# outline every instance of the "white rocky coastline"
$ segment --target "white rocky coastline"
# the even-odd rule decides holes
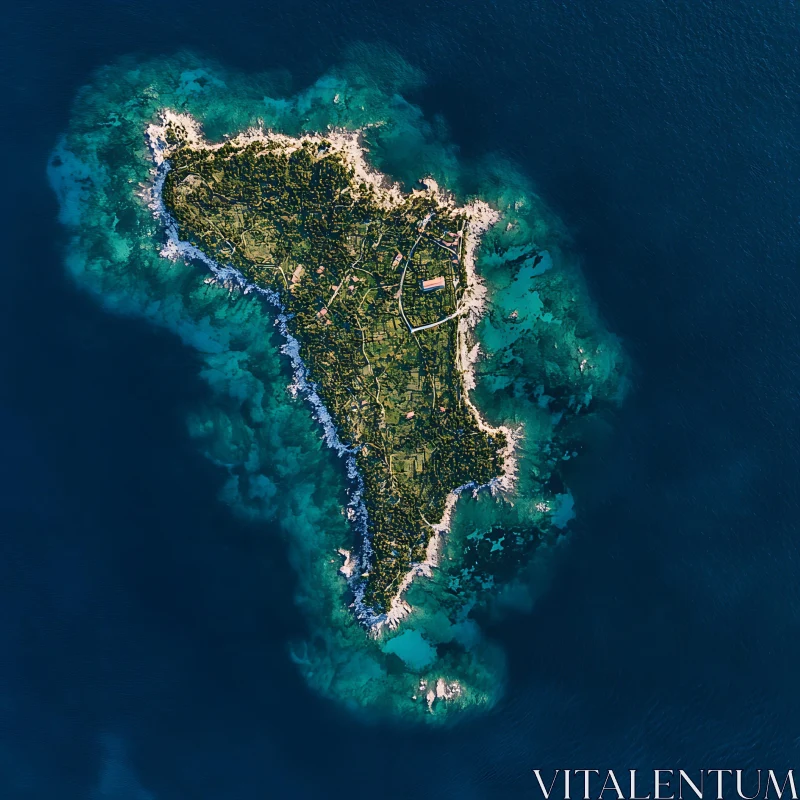
[[[229,142],[245,145],[255,141],[277,144],[289,150],[297,149],[303,141],[328,142],[332,150],[342,153],[353,167],[357,179],[374,187],[376,199],[385,208],[403,202],[401,188],[367,163],[360,131],[333,130],[294,138],[261,128],[251,128],[217,145],[206,141],[199,124],[193,117],[166,109],[161,112],[160,124],[153,123],[146,129],[146,139],[155,165],[152,183],[140,194],[155,216],[164,224],[167,239],[160,256],[169,259],[199,260],[211,270],[215,281],[230,291],[257,292],[277,309],[275,323],[285,341],[280,350],[291,360],[293,380],[288,389],[293,396],[302,396],[311,404],[314,418],[322,425],[326,444],[340,456],[346,456],[346,468],[350,486],[347,516],[358,532],[361,544],[358,557],[344,549],[338,552],[345,560],[340,572],[346,577],[354,596],[352,607],[359,622],[375,637],[385,627],[394,628],[413,610],[403,596],[415,576],[431,577],[431,570],[438,565],[443,537],[449,529],[454,508],[461,493],[469,489],[475,493],[486,487],[493,493],[513,491],[517,476],[516,446],[522,431],[502,425],[494,427],[484,420],[468,394],[475,386],[474,365],[480,355],[472,332],[485,311],[487,288],[475,268],[475,258],[481,235],[499,220],[499,214],[484,201],[474,200],[465,206],[469,220],[469,235],[464,261],[467,277],[467,286],[458,323],[457,365],[464,383],[463,398],[482,432],[505,435],[506,445],[500,452],[503,462],[503,472],[486,484],[468,483],[452,490],[448,495],[441,521],[433,525],[425,559],[411,568],[400,583],[388,610],[378,614],[364,604],[364,582],[361,575],[368,570],[372,559],[372,550],[363,498],[364,486],[354,455],[358,448],[343,443],[300,355],[300,342],[288,331],[286,314],[278,293],[251,283],[233,266],[219,264],[189,242],[180,240],[177,224],[165,207],[162,197],[163,184],[170,167],[168,161],[171,149],[167,127],[180,131],[181,140],[193,148],[217,149]],[[422,191],[431,194],[441,206],[456,208],[454,199],[440,189],[433,179],[425,178]],[[437,687],[434,697],[449,699],[451,688]]]

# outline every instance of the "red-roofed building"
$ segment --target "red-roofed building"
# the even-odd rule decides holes
[[[421,287],[422,291],[426,292],[440,290],[445,288],[445,279],[442,275],[429,280],[421,280]]]

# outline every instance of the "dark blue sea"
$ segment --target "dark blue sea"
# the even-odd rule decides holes
[[[0,800],[255,800],[259,798],[471,798],[540,797],[531,769],[800,768],[800,534],[797,484],[800,398],[800,50],[800,8],[791,0],[563,0],[260,2],[39,1],[6,6],[0,60],[4,112],[0,329]],[[186,48],[241,71],[287,70],[295,90],[309,85],[357,41],[386,44],[428,76],[411,98],[432,120],[439,115],[465,158],[497,150],[515,161],[572,233],[586,281],[606,325],[620,337],[632,363],[633,386],[624,405],[568,475],[579,512],[566,555],[555,564],[531,613],[509,614],[490,631],[509,653],[506,697],[488,714],[442,730],[362,722],[312,692],[287,657],[286,645],[306,624],[290,598],[295,580],[281,536],[237,520],[217,499],[222,477],[188,439],[184,414],[209,388],[198,378],[195,352],[141,320],[108,315],[67,276],[62,263],[67,236],[44,171],[51,149],[68,124],[72,99],[94,70],[124,55],[161,56]]]

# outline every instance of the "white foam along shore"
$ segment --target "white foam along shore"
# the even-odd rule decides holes
[[[517,475],[516,446],[522,431],[502,425],[494,427],[484,420],[468,394],[475,386],[474,365],[480,354],[472,332],[485,311],[487,288],[475,268],[475,258],[481,235],[499,220],[499,214],[482,200],[474,200],[459,210],[466,211],[469,229],[464,259],[467,281],[457,332],[458,348],[456,359],[464,384],[463,398],[482,432],[505,435],[506,444],[500,452],[503,462],[503,472],[483,487],[471,482],[449,492],[441,521],[433,525],[424,562],[413,565],[400,583],[387,611],[377,614],[363,602],[364,584],[361,575],[370,569],[372,551],[363,496],[364,485],[354,457],[357,447],[348,447],[339,438],[334,421],[322,401],[302,359],[298,340],[288,331],[286,314],[278,293],[247,281],[241,273],[229,265],[221,265],[190,243],[179,239],[177,224],[163,204],[162,192],[171,153],[184,144],[194,149],[216,150],[228,143],[243,147],[254,142],[280,147],[291,153],[306,141],[320,145],[327,142],[331,151],[341,153],[353,169],[358,183],[366,183],[374,187],[376,200],[386,209],[404,202],[401,187],[368,164],[361,131],[332,130],[292,137],[261,128],[250,128],[218,144],[210,143],[203,136],[200,124],[190,115],[165,109],[160,112],[160,122],[147,126],[146,138],[155,165],[152,184],[143,191],[143,199],[165,226],[167,241],[161,251],[163,258],[200,260],[213,272],[214,280],[232,291],[257,292],[279,310],[275,322],[286,342],[280,350],[291,359],[294,381],[288,388],[293,395],[301,394],[312,405],[314,418],[323,426],[325,443],[347,459],[347,472],[352,488],[346,514],[361,536],[361,552],[357,561],[348,551],[338,551],[346,559],[341,572],[347,577],[355,598],[352,605],[357,618],[376,637],[384,626],[394,628],[412,609],[402,596],[416,575],[431,576],[431,569],[438,565],[442,537],[449,530],[452,514],[459,496],[465,490],[512,491]],[[416,192],[430,193],[441,207],[456,209],[454,198],[441,190],[433,179],[428,178]]]

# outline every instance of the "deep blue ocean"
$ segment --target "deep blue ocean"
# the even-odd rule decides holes
[[[800,534],[797,484],[800,399],[800,91],[800,8],[791,0],[570,0],[259,2],[40,1],[6,6],[0,61],[4,113],[0,325],[0,800],[251,800],[270,797],[539,797],[532,768],[800,768]],[[554,566],[532,613],[508,616],[491,631],[509,652],[510,683],[504,700],[488,715],[442,731],[365,725],[311,692],[287,657],[285,643],[306,624],[287,598],[293,583],[282,538],[236,520],[216,498],[222,477],[188,440],[184,411],[204,391],[192,350],[143,322],[109,315],[73,284],[62,265],[66,235],[44,172],[50,150],[67,125],[72,98],[93,70],[124,54],[161,55],[186,47],[243,71],[287,69],[297,90],[316,79],[355,41],[384,42],[429,76],[411,100],[443,121],[466,157],[499,150],[517,162],[572,232],[589,288],[608,327],[620,336],[634,365],[634,388],[612,424],[569,475],[579,512],[567,554]]]

